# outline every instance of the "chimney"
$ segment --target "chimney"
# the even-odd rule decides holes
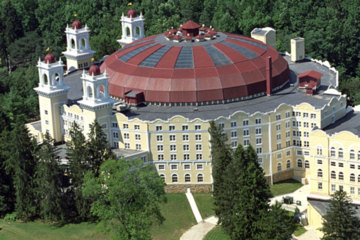
[[[291,61],[294,62],[300,61],[304,59],[305,57],[305,42],[304,38],[296,37],[298,38],[291,39]]]
[[[271,56],[268,56],[266,59],[266,84],[267,94],[269,97],[272,93],[272,86],[271,82],[272,78],[272,61]]]

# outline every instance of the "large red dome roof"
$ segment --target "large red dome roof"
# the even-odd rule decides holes
[[[128,45],[109,56],[101,67],[102,71],[106,70],[110,77],[109,82],[109,94],[119,98],[124,98],[125,94],[130,91],[144,92],[145,102],[180,103],[209,102],[213,103],[224,100],[231,100],[236,101],[266,94],[266,58],[270,56],[272,60],[272,89],[281,87],[289,78],[289,70],[287,62],[275,49],[257,40],[239,35],[217,32],[215,39],[204,41],[190,41],[175,42],[166,38],[164,34],[151,36],[137,41]]]

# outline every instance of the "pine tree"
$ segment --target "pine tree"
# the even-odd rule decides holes
[[[227,207],[226,202],[228,201],[227,197],[227,193],[226,184],[224,181],[224,174],[228,166],[231,161],[232,155],[230,147],[226,144],[227,138],[223,131],[221,127],[216,125],[215,121],[211,121],[210,124],[209,132],[211,136],[211,140],[210,141],[211,145],[212,167],[212,172],[214,181],[213,186],[213,193],[214,199],[215,213],[219,218],[219,223],[222,223],[223,219],[223,214],[227,214]]]
[[[89,155],[88,162],[89,160],[89,165],[92,171],[95,174],[96,178],[99,174],[99,170],[102,163],[107,160],[114,157],[109,144],[108,144],[106,136],[98,122],[95,120],[91,125],[90,127],[89,140],[87,144]]]
[[[346,192],[342,191],[337,191],[332,195],[327,213],[322,217],[324,218],[322,231],[324,232],[323,240],[353,240],[360,239],[360,222],[359,218],[355,215],[356,213],[354,208],[351,204],[351,200],[347,196]]]
[[[57,221],[63,219],[62,202],[61,204],[62,196],[62,183],[63,171],[59,164],[56,147],[54,145],[54,140],[50,137],[49,133],[46,133],[44,140],[40,147],[39,154],[39,161],[36,168],[37,196],[38,202],[39,200],[40,215],[43,219],[51,221]]]

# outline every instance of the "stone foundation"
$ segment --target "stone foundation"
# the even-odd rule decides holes
[[[165,188],[165,192],[168,193],[185,193],[187,188],[190,188],[191,192],[203,192],[208,193],[212,191],[212,185],[210,184],[203,184],[199,185],[193,184],[179,184],[177,185],[166,185]]]
[[[285,170],[274,174],[273,177],[273,183],[279,182],[284,180],[291,179],[294,175],[294,170],[292,169],[288,169],[290,170]]]

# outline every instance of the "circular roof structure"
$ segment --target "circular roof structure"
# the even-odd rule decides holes
[[[137,14],[135,10],[134,9],[130,9],[127,13],[127,17],[130,18],[136,18],[137,16]]]
[[[127,45],[108,57],[101,67],[102,71],[106,70],[109,75],[109,94],[118,98],[124,98],[126,94],[131,91],[143,92],[146,102],[163,103],[193,103],[206,102],[215,103],[226,100],[237,101],[259,96],[266,94],[266,58],[271,57],[272,68],[271,89],[275,90],[280,88],[289,80],[289,69],[286,60],[273,48],[257,40],[240,35],[218,32],[211,28],[202,27],[190,20],[175,34],[172,30],[165,33],[144,38]]]
[[[55,63],[55,58],[53,54],[51,53],[47,53],[44,58],[44,62],[48,64],[50,64]]]
[[[90,76],[95,76],[100,75],[100,68],[96,65],[94,64],[89,68],[89,72],[88,70]]]
[[[77,30],[81,29],[82,25],[80,21],[79,20],[75,20],[72,24],[72,29],[77,29]]]

